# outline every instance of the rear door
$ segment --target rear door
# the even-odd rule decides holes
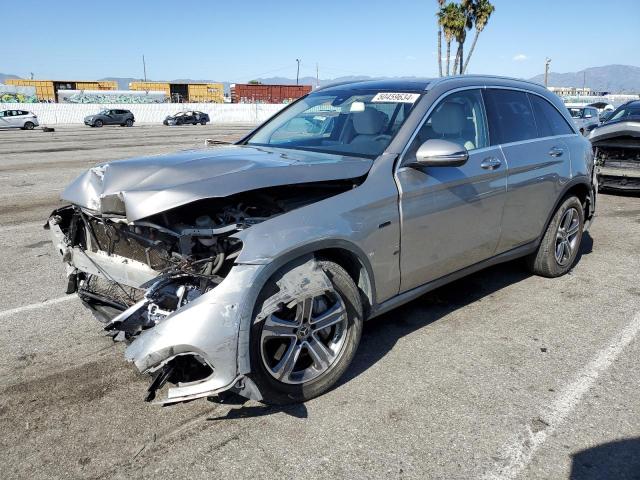
[[[490,146],[482,95],[477,88],[452,93],[437,104],[417,133],[402,160],[403,165],[411,162],[420,145],[429,139],[440,138],[457,143],[468,150],[469,158],[462,167],[400,167],[395,175],[400,194],[401,232],[401,290],[406,291],[491,257],[494,253],[500,236],[500,226],[506,192],[507,166],[499,146]]]
[[[563,187],[570,175],[570,150],[562,135],[555,134],[561,132],[566,135],[576,135],[554,106],[541,96],[523,91],[506,89],[489,89],[484,92],[491,133],[492,144],[500,144],[509,165],[508,187],[502,226],[502,233],[497,252],[503,252],[536,240],[542,232],[551,211]],[[557,117],[552,117],[550,112],[554,112],[560,117],[561,123],[557,123]]]
[[[7,128],[11,127],[10,119],[9,115],[9,111],[0,111],[0,128]]]

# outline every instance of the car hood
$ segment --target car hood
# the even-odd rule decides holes
[[[604,141],[619,137],[622,138],[630,137],[640,139],[640,119],[635,119],[631,120],[618,120],[610,122],[607,122],[592,130],[589,136],[589,140],[593,143]]]
[[[184,151],[172,154],[135,158],[101,164],[88,170],[72,182],[63,192],[62,199],[71,203],[97,212],[125,214],[130,222],[202,199],[227,196],[246,191],[273,186],[355,178],[365,175],[373,164],[372,160],[348,156],[273,148],[231,145],[201,150]]]

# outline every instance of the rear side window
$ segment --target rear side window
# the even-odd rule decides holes
[[[539,137],[546,137],[560,135],[573,134],[573,131],[563,116],[558,112],[556,108],[545,99],[536,95],[529,94],[529,98],[533,109]]]
[[[484,92],[492,145],[522,141],[536,138],[538,135],[534,117],[529,100],[526,93],[518,91],[499,89],[489,89]]]

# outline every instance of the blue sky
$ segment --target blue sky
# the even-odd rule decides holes
[[[437,74],[436,51],[436,0],[355,1],[351,0],[296,1],[282,0],[203,1],[177,0],[130,1],[112,0],[101,2],[72,0],[63,2],[29,0],[3,1],[13,4],[10,17],[3,24],[3,39],[0,43],[0,72],[46,79],[93,79],[107,76],[142,77],[142,53],[147,58],[147,74],[150,79],[210,79],[240,82],[263,76],[296,76],[296,58],[302,59],[301,76],[315,75],[315,65],[319,64],[321,79],[354,74],[377,76],[433,76]],[[640,65],[640,0],[540,0],[535,2],[519,0],[492,0],[497,9],[481,37],[468,71],[528,78],[542,72],[546,55],[552,58],[552,71],[565,72],[614,63]]]

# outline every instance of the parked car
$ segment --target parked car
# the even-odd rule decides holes
[[[640,100],[625,103],[610,114],[608,120],[591,132],[589,138],[595,150],[596,168],[599,188],[605,189],[626,190],[640,191]]]
[[[587,106],[583,107],[573,106],[567,106],[574,123],[582,135],[587,135],[594,128],[599,125],[600,122],[598,108]]]
[[[147,401],[162,393],[162,405],[230,391],[271,404],[305,401],[330,389],[347,369],[358,347],[363,323],[444,284],[491,265],[523,257],[533,273],[552,278],[566,274],[577,260],[583,233],[593,217],[596,202],[591,144],[579,134],[560,99],[538,84],[499,77],[463,76],[423,81],[365,81],[318,89],[279,112],[236,144],[102,164],[88,170],[67,187],[62,196],[69,205],[53,212],[48,222],[53,242],[67,266],[69,292],[75,292],[116,338],[129,341],[125,356],[151,378]],[[318,125],[308,122],[311,114],[319,116]]]
[[[13,109],[9,110],[0,111],[0,128],[18,128],[26,130],[33,130],[33,128],[39,126],[39,124],[37,116],[31,112],[22,110],[17,110]]]
[[[187,124],[198,125],[196,124],[206,125],[210,120],[208,114],[202,112],[196,111],[183,111],[171,116],[167,116],[163,122],[164,125],[182,125]]]
[[[131,127],[135,121],[135,117],[131,111],[122,109],[105,109],[96,114],[88,116],[84,118],[84,124],[93,127],[101,127],[104,125],[117,125]]]

